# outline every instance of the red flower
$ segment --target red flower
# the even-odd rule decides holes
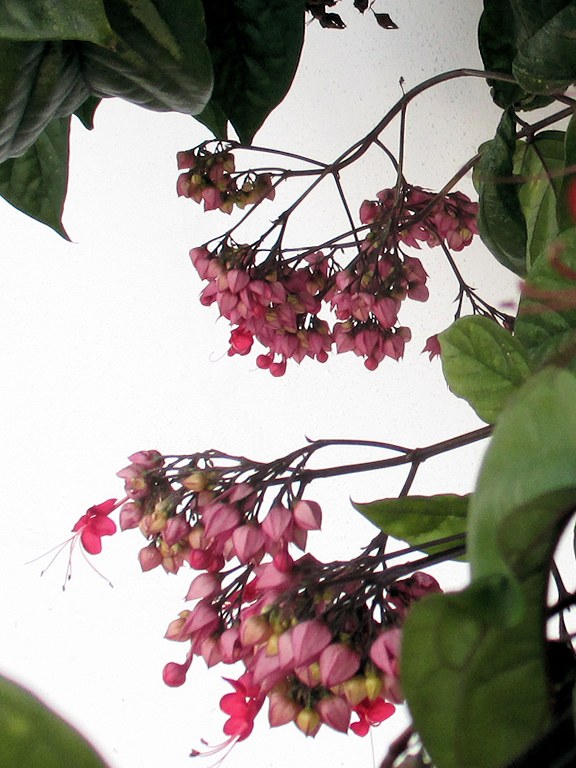
[[[115,533],[117,529],[116,524],[108,516],[117,506],[117,499],[110,499],[100,504],[93,506],[81,517],[73,527],[72,531],[79,534],[82,546],[89,554],[97,554],[101,552],[102,548],[101,538],[106,535],[111,535]]]
[[[226,735],[233,737],[240,741],[248,737],[252,731],[255,718],[264,703],[265,698],[259,688],[251,685],[246,685],[242,682],[242,678],[237,681],[225,678],[234,688],[235,692],[224,695],[220,702],[220,707],[229,717],[224,726],[224,731]]]
[[[353,707],[354,712],[360,717],[359,721],[355,722],[350,725],[350,729],[358,736],[364,736],[368,733],[370,726],[379,724],[396,712],[394,705],[379,697],[372,701],[368,698],[363,699],[357,706]]]

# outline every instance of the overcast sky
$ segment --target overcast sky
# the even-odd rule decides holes
[[[64,216],[71,244],[1,202],[2,252],[1,352],[5,371],[0,382],[3,433],[1,462],[4,533],[0,541],[0,573],[3,592],[2,671],[36,690],[87,733],[115,768],[146,768],[153,765],[190,766],[189,750],[203,739],[219,741],[224,718],[217,704],[226,687],[219,677],[231,670],[206,670],[198,659],[186,687],[175,690],[163,687],[160,670],[168,660],[181,660],[184,647],[162,639],[167,625],[182,608],[190,574],[141,573],[135,556],[144,542],[137,531],[104,540],[104,553],[93,561],[114,585],[112,589],[77,557],[66,593],[60,589],[67,563],[62,558],[40,579],[41,563],[23,564],[66,538],[76,519],[91,505],[123,493],[115,474],[134,450],[155,448],[168,454],[214,448],[267,460],[302,445],[306,437],[358,437],[421,446],[481,426],[469,407],[449,394],[438,364],[419,354],[427,337],[450,324],[456,287],[438,249],[419,254],[430,276],[431,300],[403,310],[402,318],[415,335],[401,363],[386,361],[372,374],[352,355],[339,356],[323,366],[311,361],[289,365],[285,378],[275,379],[255,367],[254,358],[226,357],[228,325],[197,302],[201,284],[188,259],[188,251],[228,225],[220,213],[204,214],[191,202],[175,197],[175,154],[209,137],[190,117],[148,113],[114,100],[100,106],[93,133],[74,125],[69,198]],[[297,78],[291,93],[257,136],[257,143],[331,160],[369,129],[401,95],[400,77],[407,88],[446,69],[481,66],[474,36],[482,2],[387,2],[384,7],[401,29],[387,32],[346,5],[340,10],[350,27],[341,33],[310,26]],[[408,112],[406,175],[411,183],[437,189],[493,134],[498,115],[481,80],[446,84],[420,99]],[[309,493],[325,508],[324,532],[311,537],[310,549],[322,559],[353,556],[375,531],[352,510],[348,498],[363,501],[398,494],[404,474],[387,473],[318,482]],[[334,766],[372,766],[371,742],[322,730],[314,742],[288,726],[269,732],[264,711],[260,728],[228,758],[231,766],[253,765],[256,748],[259,768],[293,766],[295,759],[327,761]],[[419,471],[413,493],[466,492],[472,488],[482,450],[479,446],[463,451],[460,460],[432,460]],[[457,257],[469,281],[495,303],[514,299],[517,287],[477,244]],[[379,156],[345,177],[355,206],[395,180]],[[332,196],[318,197],[299,225],[304,242],[312,242],[317,227],[332,216]],[[401,713],[373,732],[376,762],[405,722]],[[448,587],[463,583],[463,568],[440,570]],[[327,459],[349,461],[352,455],[341,450]],[[397,147],[394,130],[389,135],[391,150]]]

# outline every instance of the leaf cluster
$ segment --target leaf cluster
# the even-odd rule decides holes
[[[3,74],[0,86],[0,193],[13,205],[66,236],[61,220],[67,185],[69,126],[73,114],[91,129],[95,110],[102,98],[117,97],[150,110],[177,112],[197,117],[219,137],[225,137],[230,122],[242,142],[249,143],[272,109],[283,99],[293,79],[303,41],[304,0],[287,3],[277,0],[226,0],[216,3],[205,0],[85,0],[55,3],[50,0],[31,0],[25,4],[10,0],[0,7],[0,64]]]

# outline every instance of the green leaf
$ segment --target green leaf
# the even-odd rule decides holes
[[[238,0],[203,0],[208,30],[208,41],[215,73],[214,100],[233,125],[241,141],[248,144],[269,114],[284,98],[292,82],[299,59],[303,41],[305,0]]]
[[[0,81],[0,161],[23,154],[36,140],[49,123],[55,118],[68,116],[85,101],[89,94],[80,69],[78,44],[73,42],[13,42],[0,40],[0,70],[2,74]]]
[[[7,160],[0,164],[0,195],[16,208],[51,227],[64,238],[69,239],[62,225],[61,220],[68,180],[68,145],[70,118],[61,118],[51,122],[23,156]]]
[[[576,377],[565,368],[549,367],[529,379],[501,415],[481,469],[479,480],[469,508],[468,551],[472,568],[472,586],[457,595],[433,595],[414,606],[403,630],[402,681],[415,724],[437,768],[501,768],[547,730],[551,714],[545,643],[545,608],[550,560],[563,527],[573,513],[576,497]]]
[[[102,100],[92,96],[90,96],[74,111],[74,115],[78,118],[86,129],[91,130],[94,128],[94,118],[95,112]]]
[[[29,41],[62,40],[88,40],[99,45],[107,45],[113,40],[113,34],[107,20],[104,4],[101,0],[25,0],[4,0],[0,6],[0,39]]]
[[[515,324],[515,336],[525,347],[533,366],[542,366],[559,354],[561,362],[566,357],[566,364],[574,365],[573,359],[576,352],[576,226],[560,235],[536,263],[530,272],[522,292],[518,313]]]
[[[200,113],[205,107],[211,95],[213,82],[210,54],[205,41],[206,29],[201,0],[180,0],[176,3],[171,0],[105,0],[105,6],[110,24],[116,36],[113,45],[105,48],[88,42],[83,45],[82,72],[94,95],[99,97],[116,96],[154,111],[173,111],[194,115]]]
[[[526,225],[520,204],[518,187],[513,176],[513,163],[516,147],[514,119],[509,111],[505,111],[499,124],[495,138],[486,145],[478,163],[475,174],[475,180],[479,193],[479,206],[478,223],[480,235],[484,243],[499,262],[517,274],[523,276],[526,272]]]
[[[556,11],[532,0],[484,0],[484,10],[480,19],[478,35],[480,52],[486,70],[511,75],[513,61],[520,45],[540,28],[544,21]],[[514,104],[523,109],[530,109],[540,107],[550,103],[550,99],[535,96],[515,83],[502,82],[494,79],[487,79],[492,91],[492,96],[496,104],[504,109]]]
[[[521,87],[530,92],[545,94],[564,91],[568,85],[576,79],[576,40],[573,35],[576,24],[576,3],[570,2],[542,25],[529,37],[522,42],[514,59],[512,68],[513,74]]]
[[[216,138],[223,140],[228,139],[228,118],[222,109],[214,99],[211,99],[201,113],[194,118],[210,129]]]
[[[526,694],[526,680],[532,670],[531,666],[517,665],[515,640],[521,649],[525,643],[520,629],[508,630],[509,643],[502,642],[506,620],[504,607],[508,605],[506,583],[500,578],[492,578],[473,585],[461,593],[429,596],[414,605],[404,624],[401,666],[401,679],[416,729],[437,768],[502,768],[506,761],[501,760],[501,754],[513,755],[519,750],[514,743],[515,738],[521,745],[525,742],[517,737],[516,729],[532,728],[533,707],[524,705],[531,700],[531,693]],[[517,693],[517,684],[524,693],[523,711],[510,710],[511,692]],[[491,723],[493,731],[487,734],[485,724],[490,715],[499,719],[497,724]],[[470,716],[473,711],[479,733],[470,732]]]
[[[470,497],[451,494],[429,496],[407,496],[364,503],[353,502],[354,508],[388,535],[406,542],[412,546],[417,546],[433,540],[465,533],[468,507]],[[423,551],[430,553],[445,549],[447,544],[434,547],[422,547]]]
[[[494,423],[512,393],[519,388],[530,373],[530,368],[525,350],[518,340],[491,319],[480,316],[469,316],[457,320],[446,330],[439,335],[443,372],[449,387],[454,394],[466,400],[474,409],[480,418],[489,423]]]
[[[106,764],[87,741],[74,729],[27,690],[4,678],[0,678],[0,765],[20,768],[106,768]]]
[[[527,234],[527,261],[528,269],[558,234],[557,206],[562,186],[562,171],[564,167],[564,147],[565,133],[560,131],[547,131],[540,134],[531,143],[519,142],[515,158],[514,172],[526,180],[519,186],[518,195],[521,208],[526,222]]]

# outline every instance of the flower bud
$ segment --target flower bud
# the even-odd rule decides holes
[[[342,696],[327,696],[319,701],[317,708],[323,723],[334,729],[341,732],[346,733],[350,724],[351,714],[351,706]]]
[[[300,711],[296,718],[296,726],[307,736],[315,736],[320,728],[321,723],[319,714],[313,709],[308,706]]]
[[[294,505],[293,509],[294,519],[297,525],[304,530],[320,530],[322,521],[322,511],[320,505],[314,501],[306,500],[298,500]]]
[[[205,490],[208,485],[208,479],[205,472],[200,471],[195,471],[180,480],[183,487],[190,491],[197,493]]]
[[[189,661],[184,664],[178,664],[174,662],[170,662],[164,666],[162,675],[164,683],[171,687],[178,687],[182,685],[186,682],[186,675],[190,665]]]
[[[141,550],[140,551],[138,557],[141,567],[144,572],[151,570],[162,564],[163,558],[161,553],[153,542],[151,544]]]

